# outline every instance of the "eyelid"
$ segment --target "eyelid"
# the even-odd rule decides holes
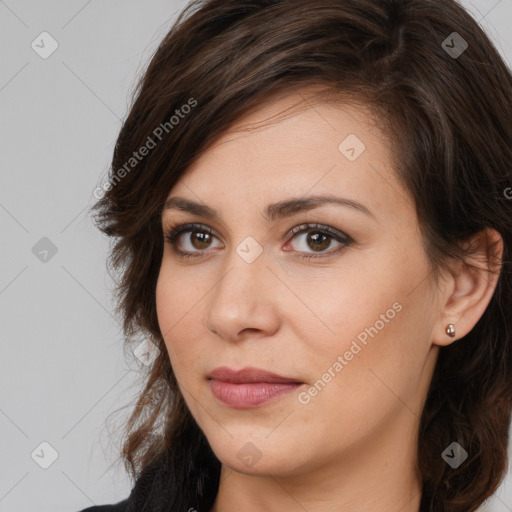
[[[331,236],[336,239],[341,239],[347,242],[353,242],[350,236],[339,230],[328,225],[321,224],[319,223],[312,222],[301,224],[293,228],[286,234],[286,238],[296,235],[296,234],[315,230],[325,233]]]

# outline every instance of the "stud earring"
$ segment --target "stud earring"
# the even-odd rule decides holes
[[[455,337],[455,325],[452,323],[451,323],[447,325],[445,329],[446,334],[450,337],[453,338]]]

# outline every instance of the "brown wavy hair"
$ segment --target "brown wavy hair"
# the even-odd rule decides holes
[[[146,484],[146,510],[210,510],[219,486],[220,464],[181,396],[156,318],[155,289],[164,248],[160,214],[168,193],[190,164],[237,120],[275,95],[285,95],[309,86],[325,86],[320,96],[367,105],[389,138],[397,174],[414,200],[427,253],[436,277],[450,258],[466,258],[462,242],[487,227],[497,230],[505,241],[497,288],[483,316],[466,336],[441,349],[419,426],[418,458],[422,481],[421,512],[474,512],[499,486],[506,472],[512,393],[512,293],[511,270],[512,228],[512,150],[512,74],[479,24],[454,0],[196,0],[187,6],[161,42],[134,91],[131,106],[118,137],[104,193],[92,210],[97,226],[114,241],[108,260],[116,279],[116,313],[122,315],[126,347],[133,348],[143,335],[160,348],[160,354],[144,373],[145,385],[126,426],[121,458],[133,479]],[[455,440],[470,454],[456,470],[448,466],[440,455]],[[468,46],[459,56],[448,50],[460,47],[463,40]]]

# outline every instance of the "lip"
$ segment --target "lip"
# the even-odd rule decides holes
[[[300,387],[303,383],[292,378],[284,377],[268,371],[252,367],[247,367],[238,371],[225,367],[218,367],[208,375],[210,388],[214,396],[225,405],[234,408],[253,408],[278,399],[287,395]]]
[[[253,367],[246,367],[240,370],[234,370],[228,367],[224,366],[214,369],[208,376],[208,378],[220,381],[239,384],[246,383],[303,383],[295,379],[286,377],[261,369]]]

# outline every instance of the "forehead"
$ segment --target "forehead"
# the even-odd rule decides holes
[[[373,209],[384,211],[391,203],[394,207],[405,194],[394,174],[386,136],[377,127],[370,109],[363,106],[313,100],[302,94],[291,94],[271,101],[255,109],[235,123],[214,142],[187,170],[169,193],[168,197],[179,196],[214,205],[217,210],[227,209],[230,203],[253,205],[261,211],[269,203],[292,197],[301,197],[311,194],[336,194],[362,202],[370,202]]]

